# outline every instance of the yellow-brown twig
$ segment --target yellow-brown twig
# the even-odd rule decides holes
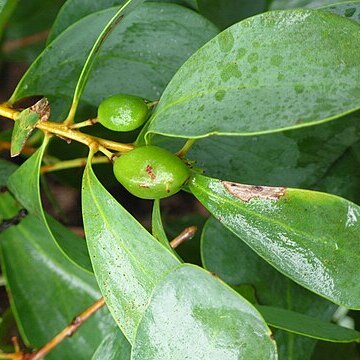
[[[170,242],[170,246],[174,249],[186,241],[192,238],[196,232],[197,231],[197,227],[195,226],[192,226],[185,228],[183,231]]]
[[[56,171],[73,168],[78,167],[82,167],[86,166],[87,160],[87,158],[79,158],[75,159],[62,161],[57,162],[57,163],[45,165],[41,167],[41,173],[46,173]],[[93,157],[92,163],[95,164],[105,163],[109,163],[109,161],[108,157],[104,156]]]
[[[2,47],[2,51],[5,53],[9,53],[20,48],[32,45],[33,44],[46,40],[47,37],[49,33],[49,31],[46,31],[48,30],[33,34],[29,36],[25,37],[19,39],[9,40],[4,43]]]
[[[92,118],[94,119],[90,119],[80,122],[81,123],[76,123],[69,126],[72,129],[77,129],[81,128],[95,125],[97,122],[97,118]]]
[[[103,298],[101,298],[79,315],[75,317],[73,321],[64,329],[47,343],[43,347],[31,354],[27,354],[24,359],[29,360],[40,360],[58,345],[66,338],[72,336],[82,324],[96,312],[106,304]]]
[[[60,123],[48,121],[38,122],[36,128],[40,129],[45,133],[57,135],[59,137],[69,141],[73,140],[81,143],[101,151],[104,153],[103,148],[108,150],[112,150],[123,153],[131,150],[135,147],[133,144],[129,144],[121,143],[93,136],[83,133],[68,126],[63,123]],[[0,116],[2,116],[14,120],[20,112],[12,109],[6,104],[0,104]],[[105,152],[109,158],[110,154]]]

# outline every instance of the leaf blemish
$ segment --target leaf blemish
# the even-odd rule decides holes
[[[47,99],[48,98],[43,98],[40,100],[32,106],[31,107],[30,109],[38,114],[40,118],[40,121],[43,122],[48,121],[48,120],[50,116],[50,105]]]
[[[149,176],[152,180],[155,180],[156,178],[156,176],[153,171],[153,167],[152,166],[148,164],[146,167],[146,171]]]
[[[277,187],[259,186],[239,184],[231,182],[223,181],[223,185],[230,194],[245,202],[249,202],[252,198],[253,199],[278,200],[285,195],[286,191],[286,187]]]

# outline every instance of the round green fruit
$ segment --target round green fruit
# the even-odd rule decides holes
[[[98,110],[98,121],[105,127],[111,130],[125,132],[133,130],[139,127],[147,120],[149,113],[149,108],[147,105],[145,100],[139,97],[125,94],[117,94],[106,99],[100,103]]]
[[[171,196],[179,191],[190,176],[190,169],[175,155],[162,148],[155,146],[144,146],[133,149],[129,152],[122,155],[114,161],[114,174],[118,181],[131,193],[139,198],[148,199],[159,199]]]

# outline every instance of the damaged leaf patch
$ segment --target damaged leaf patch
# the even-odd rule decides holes
[[[15,120],[14,128],[13,129],[11,143],[11,158],[19,155],[25,144],[27,139],[35,128],[38,122],[43,122],[48,120],[50,115],[50,107],[47,99],[43,98],[32,106],[22,111],[19,115]]]
[[[230,182],[222,181],[222,183],[228,192],[239,199],[245,202],[249,202],[252,199],[279,200],[286,192],[286,187],[273,187],[263,186],[247,185]]]

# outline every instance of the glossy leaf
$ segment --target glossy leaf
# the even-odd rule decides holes
[[[149,3],[140,7],[127,16],[112,33],[105,43],[96,61],[86,89],[82,97],[82,105],[94,108],[104,99],[111,95],[121,92],[140,96],[149,99],[157,99],[175,72],[186,59],[208,40],[216,35],[218,31],[213,24],[191,10],[171,4]],[[70,27],[55,39],[44,51],[32,65],[20,82],[11,99],[11,103],[24,97],[36,94],[44,94],[48,97],[51,104],[53,118],[58,120],[67,114],[75,87],[88,53],[103,28],[116,11],[116,7],[90,14]]]
[[[319,125],[315,127],[311,127],[258,136],[241,137],[235,136],[214,136],[196,141],[188,154],[188,158],[196,161],[196,165],[205,171],[207,176],[245,183],[263,185],[298,187],[312,188],[326,174],[328,170],[343,154],[346,150],[360,138],[359,113],[357,112],[341,119]],[[174,139],[169,139],[169,143]]]
[[[42,99],[29,108],[22,111],[19,114],[16,118],[12,133],[11,144],[11,156],[13,157],[19,155],[23,148],[27,139],[35,128],[37,123],[40,121],[48,121],[50,114],[50,110],[49,105],[47,99]]]
[[[44,226],[48,229],[49,235],[58,246],[61,251],[75,264],[92,273],[91,265],[85,241],[72,233],[66,228],[55,221],[44,212],[42,205],[39,180],[41,163],[46,148],[49,140],[46,138],[42,146],[15,172],[11,176],[8,181],[8,186],[11,191],[19,202],[31,213],[37,216],[43,222]]]
[[[236,0],[224,0],[220,1],[216,0],[197,0],[198,4],[199,12],[204,15],[217,25],[222,29],[224,29],[237,22],[248,17],[264,12],[266,9],[266,0],[255,1],[251,0],[240,1]]]
[[[16,7],[19,0],[2,0],[0,3],[0,35],[2,35],[4,31],[7,22],[12,13]]]
[[[199,138],[217,134],[228,135],[247,135],[262,134],[303,127],[328,121],[359,109],[360,105],[359,98],[360,89],[356,80],[360,73],[360,63],[354,61],[360,54],[360,27],[352,21],[323,11],[299,9],[295,10],[269,12],[244,20],[221,33],[198,51],[185,63],[173,78],[164,93],[151,120],[148,131],[148,142],[154,133],[171,136]]]
[[[0,199],[6,206],[6,211],[0,211],[0,234],[12,227],[18,224],[27,214],[21,207],[17,201],[7,192],[0,192]]]
[[[320,8],[321,10],[328,11],[335,14],[345,17],[350,20],[352,20],[358,23],[360,23],[360,2],[358,1],[345,1],[341,2],[341,1],[331,5],[327,5]]]
[[[298,285],[277,271],[260,257],[248,246],[234,234],[211,216],[204,226],[201,238],[201,249],[203,265],[206,269],[214,273],[243,295],[251,296],[254,303],[278,307],[304,314],[320,321],[330,321],[337,306]],[[275,329],[274,334],[277,345],[280,359],[309,360],[316,344],[316,340]],[[245,295],[244,290],[253,290]]]
[[[155,199],[154,201],[152,215],[152,234],[160,243],[177,257],[181,262],[181,260],[176,253],[171,247],[163,226],[162,222],[160,206],[160,201],[159,199]]]
[[[0,248],[2,269],[10,295],[11,305],[23,339],[28,346],[39,347],[43,345],[70,323],[74,317],[101,297],[94,276],[82,270],[69,261],[56,247],[42,221],[32,215],[28,215],[19,225],[13,226],[0,234]],[[73,337],[64,341],[48,355],[46,359],[89,359],[103,338],[113,329],[115,325],[107,311],[103,309],[97,313],[83,325]],[[0,201],[0,213],[7,217],[11,216],[9,209],[9,194],[2,193]]]
[[[52,117],[65,116],[70,108],[71,100],[78,79],[88,54],[101,31],[116,11],[115,7],[108,10],[98,13],[71,27],[47,47],[44,50],[32,64],[20,81],[17,86],[9,101],[11,103],[15,102],[22,98],[37,94],[45,94],[50,101],[52,112]]]
[[[17,169],[17,166],[14,164],[10,162],[0,158],[0,188],[5,186],[7,182],[8,177]]]
[[[40,169],[43,156],[49,139],[46,138],[41,147],[16,170],[8,179],[8,186],[15,197],[28,211],[40,217],[43,210],[42,209],[41,200],[40,196],[39,179]]]
[[[359,285],[356,280],[360,271],[358,266],[359,230],[360,224],[359,220],[360,208],[347,200],[328,194],[288,188],[269,188],[231,183],[196,175],[189,185],[191,191],[211,213],[262,257],[280,271],[301,285],[322,296],[338,304],[355,309],[360,309],[359,295]]]
[[[360,332],[333,324],[321,321],[305,315],[284,309],[267,306],[258,306],[256,307],[269,325],[278,328],[301,335],[332,342],[360,342]]]
[[[325,176],[317,183],[315,189],[318,190],[334,194],[345,198],[359,204],[360,202],[360,157],[357,153],[360,149],[360,142],[357,142],[342,155],[327,172]]]
[[[48,43],[56,38],[60,33],[64,31],[70,26],[81,19],[93,13],[115,6],[123,4],[125,2],[122,0],[99,0],[95,1],[79,0],[67,0],[64,5],[61,9],[57,17],[54,22],[50,33],[48,39]],[[196,0],[188,0],[184,3],[196,9]],[[166,2],[179,3],[184,4],[181,0],[176,0],[158,1],[154,0],[150,2]]]
[[[69,27],[78,21],[93,13],[113,7],[121,5],[124,3],[124,0],[99,0],[95,1],[81,0],[67,0],[59,12],[52,26],[47,42],[49,43],[55,39],[59,35]]]
[[[125,0],[124,2],[113,16],[106,25],[97,38],[91,49],[89,54],[83,66],[78,80],[76,84],[71,107],[67,119],[73,121],[82,95],[99,52],[103,44],[123,18],[135,8],[144,2],[146,0]]]
[[[1,351],[9,353],[11,353],[15,351],[11,338],[17,334],[17,328],[13,313],[12,314],[11,308],[9,308],[2,313],[2,317],[0,319],[0,353],[2,352]]]
[[[270,10],[292,9],[294,8],[305,7],[314,8],[334,3],[339,3],[347,1],[345,0],[271,0]]]
[[[4,17],[8,18],[4,35],[4,41],[2,49],[2,56],[11,61],[24,62],[30,64],[39,54],[44,49],[48,31],[58,12],[65,0],[33,0],[29,1],[15,0],[8,0],[6,10],[10,12]],[[0,25],[2,20],[0,18]]]
[[[138,329],[133,347],[131,359],[135,360],[170,359],[215,359],[245,359],[249,360],[268,359],[277,359],[276,347],[269,330],[261,317],[251,305],[237,294],[207,272],[200,268],[188,265],[183,265],[174,270],[161,281],[155,289],[149,305],[145,312]]]
[[[148,302],[153,289],[159,280],[172,269],[178,265],[179,261],[142,227],[106,190],[97,179],[89,163],[84,173],[82,192],[82,207],[85,232],[94,272],[103,295],[114,318],[131,344],[134,339],[135,331]]]
[[[184,0],[184,2],[193,8],[196,9],[198,8],[197,0]]]
[[[91,360],[129,360],[131,353],[131,347],[129,343],[124,336],[119,330],[120,329],[115,329],[113,333],[109,334],[101,343],[92,357]]]

